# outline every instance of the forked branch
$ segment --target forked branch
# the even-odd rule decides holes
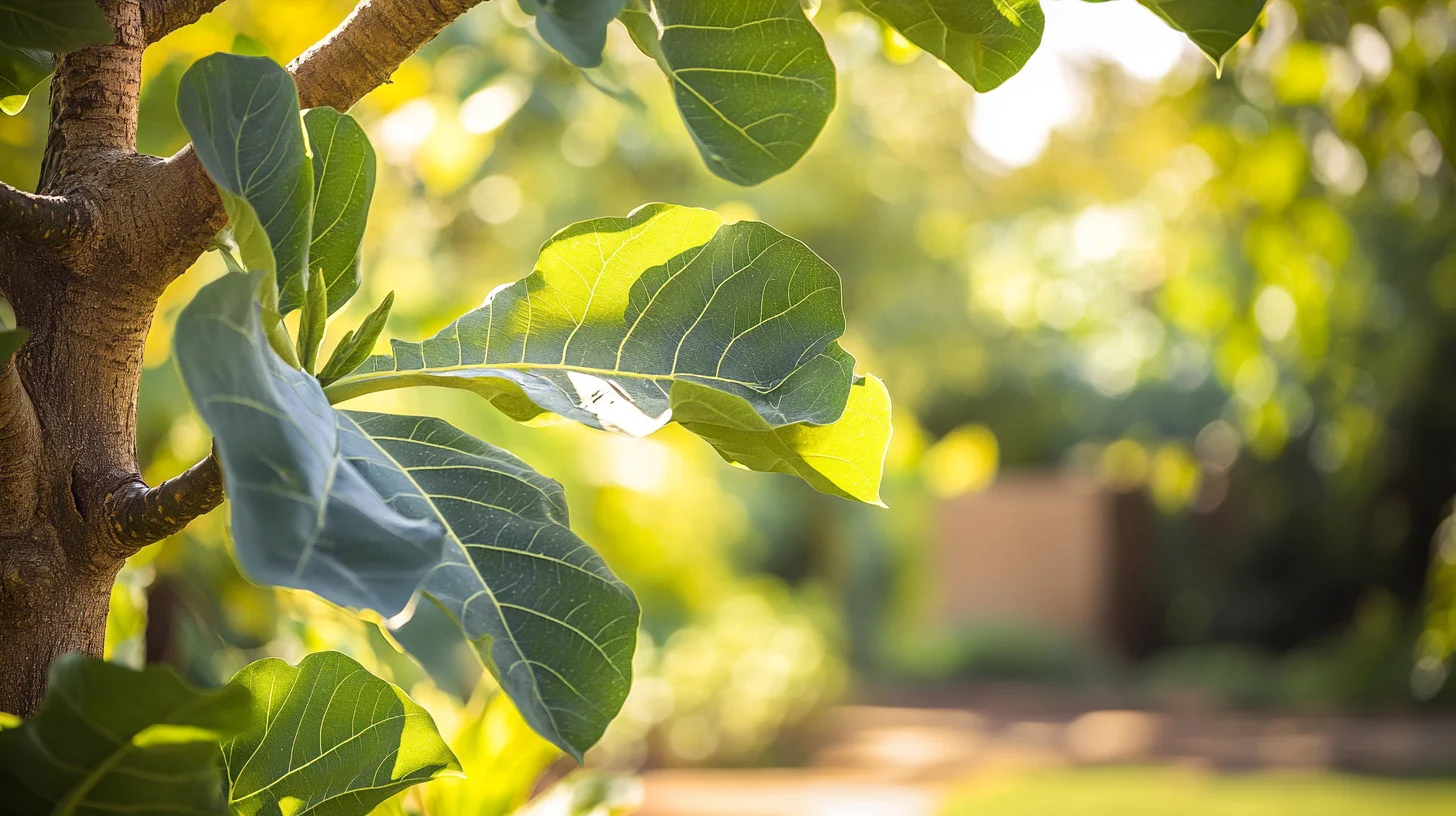
[[[45,246],[60,246],[84,233],[89,225],[89,211],[80,201],[67,197],[32,194],[0,182],[0,231],[7,232],[29,243]]]

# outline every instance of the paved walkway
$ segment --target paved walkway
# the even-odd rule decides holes
[[[1212,771],[1263,770],[1309,771],[1330,769],[1369,774],[1456,775],[1456,717],[1279,717],[1215,714],[1172,714],[1119,710],[1095,710],[1036,717],[1023,712],[995,714],[967,710],[848,706],[829,711],[820,729],[820,746],[808,768],[795,769],[729,770],[662,770],[646,773],[643,816],[932,816],[940,810],[947,792],[957,783],[984,773],[1092,765],[1175,765]]]

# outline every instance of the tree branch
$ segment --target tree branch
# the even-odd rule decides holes
[[[448,24],[484,0],[362,0],[348,17],[332,32],[289,64],[288,68],[295,78],[303,108],[329,106],[345,111],[370,90],[387,81],[398,65],[434,37]]]
[[[141,19],[146,43],[154,43],[173,31],[197,22],[202,16],[221,4],[222,0],[141,0]]]
[[[78,200],[59,196],[48,196],[29,193],[0,182],[0,229],[33,244],[55,247],[81,235],[90,226],[90,210]]]
[[[117,37],[110,43],[93,45],[57,55],[51,86],[51,118],[38,190],[49,192],[63,188],[62,179],[95,170],[119,154],[134,153],[141,79],[142,54],[145,46],[140,9],[135,0],[98,0]]]
[[[130,480],[111,493],[105,501],[109,527],[117,540],[130,552],[180,532],[193,520],[213,510],[224,501],[224,490],[219,463],[214,452],[185,472],[150,489],[139,479]]]
[[[28,525],[37,508],[41,439],[39,423],[30,399],[12,358],[0,366],[0,530],[15,531]]]
[[[345,111],[369,91],[386,81],[399,65],[456,18],[485,0],[361,0],[350,15],[332,32],[289,64],[304,108],[330,106]],[[223,218],[221,200],[190,144],[155,168],[154,186],[169,200],[179,202],[175,217],[184,232],[212,235],[207,229]],[[195,247],[198,254],[205,250],[205,238]],[[208,0],[175,0],[181,3],[200,3]]]

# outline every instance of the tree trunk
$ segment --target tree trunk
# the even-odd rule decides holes
[[[153,489],[138,474],[135,449],[136,407],[144,344],[160,294],[202,254],[227,220],[216,190],[189,148],[166,160],[135,153],[142,55],[148,44],[207,13],[219,0],[97,0],[116,35],[113,41],[58,55],[52,80],[50,127],[36,195],[0,182],[0,290],[31,337],[11,361],[0,364],[0,711],[30,717],[39,705],[53,658],[72,651],[101,656],[112,581],[128,555],[177,531],[222,501],[221,473],[214,458]],[[291,64],[304,105],[347,109],[439,30],[482,0],[364,0],[334,32]]]
[[[21,622],[5,624],[4,638],[0,640],[0,710],[23,717],[33,716],[45,693],[48,668],[55,658],[70,652],[80,652],[96,656],[102,655],[113,574],[104,574],[56,576],[56,591],[46,597],[29,596],[28,600],[35,605],[27,610]]]
[[[156,294],[127,287],[125,272],[140,259],[104,236],[93,245],[98,250],[70,256],[0,239],[0,278],[20,324],[31,331],[32,338],[7,369],[6,411],[32,423],[30,432],[16,431],[11,448],[23,447],[30,482],[0,498],[0,656],[0,709],[24,716],[32,714],[44,690],[47,668],[54,657],[72,650],[99,656],[102,652],[111,582],[126,556],[135,550],[108,523],[108,497],[135,479],[135,406],[144,343]]]

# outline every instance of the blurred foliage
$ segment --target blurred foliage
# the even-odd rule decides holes
[[[734,188],[704,170],[656,67],[614,26],[601,68],[577,71],[546,48],[513,2],[485,3],[452,26],[357,107],[381,158],[362,292],[341,323],[351,326],[393,289],[392,334],[423,338],[498,285],[528,273],[540,243],[558,226],[661,199],[764,220],[803,240],[844,275],[850,351],[886,381],[899,406],[882,511],[827,500],[787,477],[748,480],[679,428],[637,441],[564,426],[545,431],[513,425],[454,393],[370,396],[357,407],[433,413],[516,453],[568,488],[575,528],[636,591],[645,611],[635,691],[590,763],[751,762],[772,751],[777,733],[847,686],[846,654],[869,676],[959,671],[985,654],[1075,674],[1036,645],[926,631],[924,610],[934,502],[984,488],[1003,470],[1058,467],[1089,475],[1114,491],[1143,491],[1157,510],[1155,628],[1163,655],[1149,667],[1148,684],[1203,683],[1231,702],[1262,705],[1318,699],[1356,704],[1409,698],[1410,647],[1420,633],[1431,544],[1456,487],[1456,187],[1449,147],[1456,133],[1456,4],[1429,0],[1274,0],[1216,79],[1206,59],[1132,2],[1047,2],[1046,40],[1024,71],[985,96],[847,1],[823,3],[815,19],[840,70],[839,106],[815,148],[797,168],[755,189]],[[479,681],[465,654],[432,655],[457,667],[434,693],[382,630],[309,597],[256,589],[226,558],[221,513],[130,562],[115,593],[107,653],[123,661],[168,659],[194,681],[217,681],[256,657],[335,647],[412,692],[435,716],[465,764],[510,756],[510,770],[422,789],[424,813],[509,812],[552,756]],[[164,156],[186,142],[173,105],[178,77],[194,60],[219,49],[289,60],[348,13],[349,0],[231,0],[146,53],[140,149]],[[149,480],[174,475],[207,452],[206,430],[188,413],[168,352],[175,311],[219,271],[208,258],[167,292],[149,342],[139,441]],[[1415,683],[1433,694],[1456,640],[1456,557],[1443,557]],[[25,185],[38,163],[48,112],[38,96],[20,117],[0,119],[0,177]]]

